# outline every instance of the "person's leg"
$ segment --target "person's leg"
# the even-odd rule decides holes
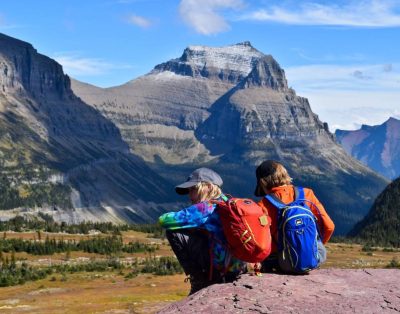
[[[191,288],[190,295],[212,283],[208,281],[210,265],[208,236],[198,230],[191,229],[189,230],[179,230],[175,231],[167,230],[166,235],[171,246],[186,275],[188,275],[191,283]]]
[[[274,253],[270,255],[261,263],[261,272],[263,273],[267,273],[276,272],[280,270],[278,258],[278,254],[276,253]]]

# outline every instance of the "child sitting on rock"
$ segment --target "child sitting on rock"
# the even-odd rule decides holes
[[[228,198],[222,193],[221,188],[223,182],[220,176],[212,170],[207,168],[198,168],[188,177],[187,181],[175,187],[176,192],[181,195],[188,195],[192,205],[177,212],[172,212],[166,213],[159,217],[159,222],[161,226],[167,229],[167,238],[172,248],[191,283],[191,289],[189,294],[193,294],[199,290],[214,283],[227,282],[235,280],[239,274],[246,271],[247,267],[245,263],[233,257],[228,251],[225,237],[223,231],[219,215],[215,210],[217,205],[211,201],[227,200]]]
[[[267,212],[270,220],[272,243],[271,254],[262,264],[261,272],[269,272],[275,270],[291,273],[306,273],[317,267],[326,260],[326,250],[323,244],[327,243],[334,230],[334,224],[324,208],[311,189],[298,187],[291,184],[292,180],[284,166],[276,161],[268,160],[261,163],[256,170],[257,184],[255,191],[255,196],[263,197],[258,203]]]

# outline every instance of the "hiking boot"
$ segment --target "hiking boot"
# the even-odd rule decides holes
[[[204,288],[210,285],[210,283],[202,276],[189,275],[185,280],[185,282],[190,281],[191,287],[189,294],[190,295],[191,295]]]

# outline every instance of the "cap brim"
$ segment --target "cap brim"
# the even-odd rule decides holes
[[[265,192],[264,194],[259,183],[258,182],[255,190],[254,195],[258,197],[261,197],[265,195]]]
[[[176,194],[177,193],[181,195],[184,195],[189,193],[189,188],[197,185],[199,183],[197,182],[191,181],[187,181],[175,187]]]

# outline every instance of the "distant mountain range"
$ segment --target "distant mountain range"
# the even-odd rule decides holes
[[[325,205],[335,222],[339,235],[348,232],[353,225],[364,217],[376,196],[387,185],[387,180],[352,158],[337,144],[326,123],[321,122],[311,109],[307,99],[297,96],[294,90],[288,87],[284,71],[272,57],[257,50],[247,41],[239,44],[223,47],[191,46],[185,49],[182,56],[156,66],[150,73],[120,86],[104,89],[72,80],[72,88],[75,94],[98,111],[118,127],[131,152],[143,158],[149,167],[174,184],[185,179],[188,173],[197,166],[209,166],[220,172],[225,180],[224,189],[234,195],[251,197],[255,184],[255,168],[262,160],[271,158],[282,161],[288,168],[296,184],[312,187]]]
[[[344,234],[365,216],[375,197],[387,185],[387,180],[352,158],[337,144],[326,123],[321,122],[311,110],[307,99],[297,96],[294,90],[288,87],[284,71],[272,56],[263,54],[246,42],[224,47],[189,46],[180,57],[158,65],[148,74],[120,86],[104,89],[70,79],[55,61],[40,54],[28,43],[0,34],[0,198],[1,218],[20,213],[46,212],[56,219],[71,222],[87,220],[144,222],[152,221],[163,211],[177,208],[177,201],[185,201],[174,195],[173,185],[185,179],[195,167],[208,166],[220,172],[225,181],[224,190],[234,195],[251,197],[255,186],[255,167],[266,158],[281,160],[288,168],[296,184],[312,187],[334,220],[339,234]]]
[[[400,176],[400,120],[393,118],[388,119],[384,124],[374,126],[362,125],[361,129],[353,131],[336,130],[335,134],[338,141],[350,155],[359,160],[364,164],[381,174],[390,179],[396,178]]]
[[[400,247],[400,177],[388,185],[382,193],[377,198],[367,216],[353,228],[349,234],[351,236],[360,238],[372,245],[389,246]]]

